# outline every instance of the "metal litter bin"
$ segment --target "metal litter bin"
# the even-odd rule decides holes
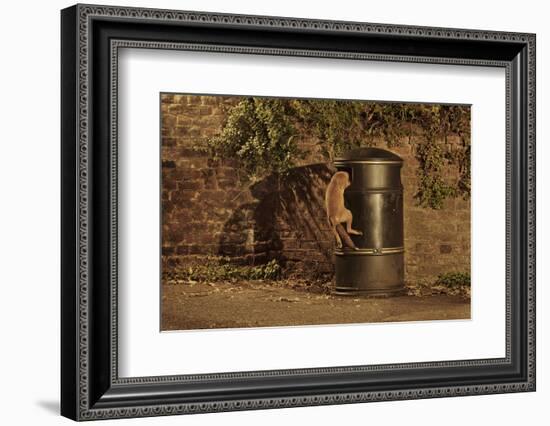
[[[351,184],[344,192],[345,205],[353,214],[353,229],[362,231],[363,235],[349,235],[358,249],[344,247],[335,249],[335,264],[336,294],[347,295],[372,295],[387,296],[396,295],[404,291],[404,247],[403,224],[403,189],[401,181],[401,169],[404,161],[392,152],[377,148],[360,148],[349,151],[334,161],[338,171],[346,171],[349,175]]]

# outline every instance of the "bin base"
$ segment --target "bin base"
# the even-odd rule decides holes
[[[365,251],[358,251],[340,254],[337,252],[335,258],[335,294],[357,296],[361,295],[370,296],[396,296],[405,291],[404,278],[404,254],[401,248],[401,251],[386,253],[376,254]]]
[[[376,289],[361,289],[350,287],[336,287],[332,292],[333,295],[355,297],[390,297],[402,295],[406,295],[406,287],[401,287],[393,289],[384,288]]]

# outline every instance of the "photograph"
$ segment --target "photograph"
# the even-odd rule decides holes
[[[161,228],[161,331],[416,321],[467,320],[471,319],[471,201],[471,105],[459,104],[408,103],[383,101],[160,93]]]

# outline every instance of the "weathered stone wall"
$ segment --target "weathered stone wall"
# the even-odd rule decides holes
[[[311,153],[281,182],[271,177],[248,187],[242,184],[234,164],[230,159],[214,165],[205,154],[193,148],[220,131],[225,117],[224,106],[228,107],[237,102],[237,98],[164,94],[161,99],[162,127],[162,249],[164,270],[186,263],[192,255],[220,255],[229,256],[236,261],[257,264],[275,258],[283,263],[287,273],[308,276],[333,272],[332,256],[333,238],[330,233],[324,209],[324,191],[333,171],[320,154],[313,139],[302,138],[298,143]],[[455,271],[469,271],[470,259],[470,200],[456,199],[446,200],[443,210],[435,210],[419,207],[413,197],[417,188],[417,161],[409,143],[391,149],[404,159],[402,174],[404,190],[404,218],[406,261],[406,280],[412,282],[422,279],[432,279],[441,273]],[[449,170],[447,178],[456,179],[458,170]],[[458,139],[448,138],[448,143],[458,143]]]

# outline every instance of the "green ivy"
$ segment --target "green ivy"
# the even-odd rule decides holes
[[[294,166],[295,159],[304,156],[295,140],[296,130],[291,120],[292,114],[287,101],[276,99],[246,98],[231,108],[226,122],[220,134],[208,140],[208,146],[214,158],[218,160],[227,157],[237,159],[241,168],[245,171],[247,177],[253,180],[261,179],[267,175],[273,173],[284,175]]]
[[[389,148],[399,146],[405,140],[412,146],[419,164],[419,186],[415,195],[420,205],[434,209],[440,209],[447,198],[462,196],[466,198],[470,197],[470,111],[468,107],[451,105],[406,104],[351,101],[256,98],[244,98],[230,108],[221,133],[207,141],[207,148],[215,159],[231,158],[236,159],[247,180],[257,181],[271,174],[283,176],[308,154],[297,145],[297,136],[314,136],[318,141],[318,149],[329,163],[340,154],[348,150],[362,146],[374,146],[381,138]],[[460,177],[456,183],[448,183],[442,175],[447,165],[457,165]],[[460,146],[452,149],[446,144],[448,134],[459,135],[461,142]],[[413,136],[420,131],[420,137]]]

